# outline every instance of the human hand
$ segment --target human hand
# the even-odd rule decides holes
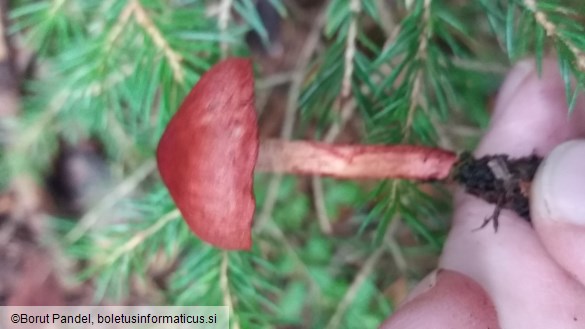
[[[493,212],[495,206],[459,191],[455,198],[455,211],[453,225],[439,263],[439,270],[432,273],[419,284],[395,314],[382,325],[382,329],[411,328],[511,328],[515,329],[562,328],[585,328],[585,138],[585,121],[585,96],[578,99],[573,113],[569,116],[563,83],[555,60],[544,60],[541,79],[537,74],[534,61],[524,61],[518,64],[505,81],[497,100],[490,127],[476,151],[477,156],[502,153],[515,157],[527,156],[534,152],[546,158],[538,172],[531,189],[531,212],[533,226],[510,211],[503,210],[499,218],[500,227],[496,234],[490,227],[473,232]]]

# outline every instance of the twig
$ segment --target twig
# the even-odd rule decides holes
[[[324,189],[322,179],[318,176],[313,176],[311,180],[312,188],[313,192],[313,196],[318,222],[321,230],[323,234],[330,235],[333,231],[331,221],[327,213],[327,211],[324,193]]]
[[[130,0],[134,8],[134,13],[137,23],[144,28],[155,44],[162,50],[170,65],[175,79],[178,83],[182,83],[184,80],[184,75],[181,66],[182,56],[174,51],[163,36],[160,31],[152,21],[146,11],[141,5],[138,0]]]
[[[285,140],[291,139],[294,127],[298,99],[300,95],[305,75],[305,71],[311,58],[319,43],[321,32],[326,20],[326,15],[323,10],[317,21],[313,27],[302,50],[295,68],[295,72],[291,84],[286,105],[285,116],[281,133],[281,138]],[[282,178],[282,174],[277,174],[273,176],[268,185],[267,195],[264,204],[257,221],[256,228],[260,231],[270,218],[277,200],[277,194]]]
[[[286,84],[290,82],[294,78],[295,74],[292,72],[280,72],[282,73],[277,73],[257,80],[256,83],[256,89],[261,90],[267,89],[271,89],[280,85]]]
[[[358,20],[359,14],[361,10],[360,0],[351,0],[350,7],[351,16],[352,16],[349,28],[346,42],[345,59],[344,67],[345,67],[343,80],[342,81],[342,87],[341,96],[342,100],[346,99],[350,96],[351,90],[351,80],[353,73],[354,65],[353,63],[356,50],[356,43],[358,28]]]
[[[256,104],[257,114],[259,118],[264,112],[267,104],[276,86],[287,84],[294,78],[294,73],[288,72],[283,72],[281,73],[277,73],[263,78],[256,81]]]
[[[333,143],[336,139],[341,131],[341,130],[347,123],[355,113],[356,104],[354,99],[348,99],[343,106],[340,112],[340,116],[339,120],[334,123],[329,129],[325,135],[324,142],[329,143]]]
[[[346,292],[340,303],[338,305],[334,314],[330,320],[326,328],[330,329],[339,327],[344,314],[353,301],[365,279],[370,275],[379,259],[383,255],[385,247],[381,245],[366,261],[363,266]],[[398,229],[401,223],[400,218],[395,216],[392,220],[388,229],[385,240],[386,246],[390,253],[398,269],[404,274],[407,270],[407,264],[403,255],[398,245],[395,240],[394,236]],[[397,196],[397,181],[394,181],[392,185],[391,199],[395,200]]]
[[[228,272],[229,266],[229,253],[223,250],[222,255],[222,260],[220,266],[220,285],[223,297],[224,304],[228,307],[232,319],[233,329],[239,329],[240,327],[239,322],[237,316],[234,311],[234,305],[229,286]]]
[[[118,66],[117,70],[103,80],[90,84],[87,89],[80,92],[74,92],[70,94],[74,98],[95,97],[102,95],[104,91],[109,89],[123,82],[127,78],[133,74],[134,72],[133,68],[129,65],[123,65],[119,67]]]
[[[337,101],[338,105],[341,109],[341,122],[334,123],[330,128],[325,137],[325,142],[331,143],[336,139],[342,128],[353,114],[355,108],[355,104],[353,100],[350,101],[351,93],[352,79],[354,68],[354,58],[356,50],[356,44],[358,29],[358,20],[361,9],[360,0],[352,0],[349,5],[351,14],[351,20],[346,43],[346,47],[344,57],[344,74],[342,82],[342,89]],[[332,231],[331,222],[326,210],[323,184],[320,176],[313,176],[311,180],[317,217],[322,232],[329,235]]]
[[[305,275],[309,280],[310,285],[318,290],[319,286],[318,285],[313,278],[310,270],[306,263],[304,262],[295,249],[292,244],[281,229],[273,222],[267,223],[265,232],[272,237],[281,241],[285,249],[289,252],[291,256]]]
[[[485,61],[477,61],[454,56],[449,59],[449,63],[460,68],[470,71],[490,73],[495,74],[502,75],[508,72],[509,68],[502,64],[494,62],[490,63]],[[441,59],[440,64],[445,65],[447,62]]]
[[[148,228],[135,234],[134,237],[127,242],[119,248],[112,252],[110,257],[109,257],[103,262],[99,265],[105,266],[109,266],[113,264],[123,255],[129,252],[134,249],[145,241],[146,239],[155,234],[167,224],[171,221],[181,217],[181,215],[178,208],[167,213],[158,219],[155,224]]]
[[[430,15],[432,0],[425,0],[424,4],[423,21],[425,25],[423,31],[420,35],[419,44],[414,62],[420,62],[426,60],[426,54],[431,31]],[[412,89],[410,106],[408,110],[406,122],[404,128],[404,140],[407,140],[410,135],[412,123],[417,106],[420,105],[420,94],[422,87],[422,74],[419,69],[416,74]]]
[[[338,305],[334,313],[326,327],[326,329],[330,329],[339,328],[344,315],[347,309],[353,301],[363,283],[370,275],[374,269],[375,264],[378,262],[379,258],[383,255],[385,248],[382,246],[375,250],[366,261],[347,290],[341,301]]]
[[[404,140],[407,140],[410,135],[411,130],[415,112],[416,112],[416,107],[420,105],[420,96],[422,79],[422,75],[420,71],[418,71],[415,77],[410,97],[410,105],[407,114],[407,118],[404,127]]]
[[[401,219],[396,213],[390,222],[385,238],[385,242],[396,266],[402,274],[406,274],[408,267],[406,260],[398,243],[395,238],[395,235],[402,223]],[[390,203],[394,203],[397,202],[398,184],[398,180],[393,180],[390,195]]]
[[[113,207],[117,203],[130,193],[147,177],[156,169],[154,160],[150,160],[141,166],[130,176],[123,181],[100,201],[96,206],[85,214],[79,221],[76,227],[65,236],[65,240],[69,243],[73,243],[79,239],[100,219],[102,215]]]
[[[326,21],[326,14],[322,12],[310,33],[304,46],[300,54],[299,59],[296,65],[286,105],[285,117],[281,133],[281,138],[286,139],[291,139],[293,132],[295,121],[298,99],[301,93],[307,67],[319,43],[321,36],[321,31]]]
[[[132,16],[135,9],[133,1],[129,1],[123,9],[118,17],[116,24],[112,28],[107,38],[107,42],[110,47],[113,47],[113,45],[122,33],[127,24]]]
[[[220,32],[222,36],[222,40],[225,40],[226,35],[230,17],[232,4],[232,0],[222,0],[220,4],[219,10],[218,25]],[[221,50],[222,58],[226,58],[228,54],[229,47],[226,41],[221,41]]]
[[[130,0],[119,16],[116,24],[112,29],[108,37],[108,43],[111,44],[115,43],[124,30],[131,17],[134,17],[139,26],[143,28],[150,37],[156,46],[161,50],[168,61],[175,79],[178,83],[182,83],[184,80],[184,75],[181,66],[182,56],[172,49],[160,31],[150,18],[147,12],[142,6],[138,0]]]
[[[392,257],[396,266],[403,276],[408,271],[408,265],[400,247],[394,236],[401,223],[400,217],[396,217],[391,220],[390,226],[388,230],[388,234],[386,240],[386,245],[390,254]]]
[[[391,9],[386,0],[376,0],[376,5],[380,15],[381,19],[381,26],[387,36],[392,35],[397,28],[396,25],[396,21],[394,17],[391,13]]]

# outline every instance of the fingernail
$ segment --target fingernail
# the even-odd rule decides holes
[[[585,226],[585,140],[573,140],[562,144],[556,147],[545,160],[538,170],[533,183],[531,199],[531,209],[533,217],[541,221],[550,221],[571,223],[576,225]]]

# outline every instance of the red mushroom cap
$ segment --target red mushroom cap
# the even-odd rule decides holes
[[[254,84],[252,68],[250,60],[239,58],[231,58],[218,63],[201,77],[171,120],[159,143],[157,151],[157,162],[161,176],[178,208],[192,231],[203,240],[217,247],[225,249],[249,249],[251,245],[251,229],[255,207],[255,201],[253,193],[253,172],[258,154],[258,141],[257,118],[254,105]]]

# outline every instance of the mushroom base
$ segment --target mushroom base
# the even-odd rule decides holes
[[[526,157],[511,159],[506,155],[490,155],[475,159],[469,153],[465,153],[460,156],[458,161],[453,168],[451,178],[464,187],[466,192],[478,197],[490,203],[495,204],[498,209],[510,209],[526,220],[530,222],[530,213],[529,200],[530,186],[538,167],[542,161],[541,157],[534,155]],[[495,225],[497,225],[497,218],[495,218]]]

